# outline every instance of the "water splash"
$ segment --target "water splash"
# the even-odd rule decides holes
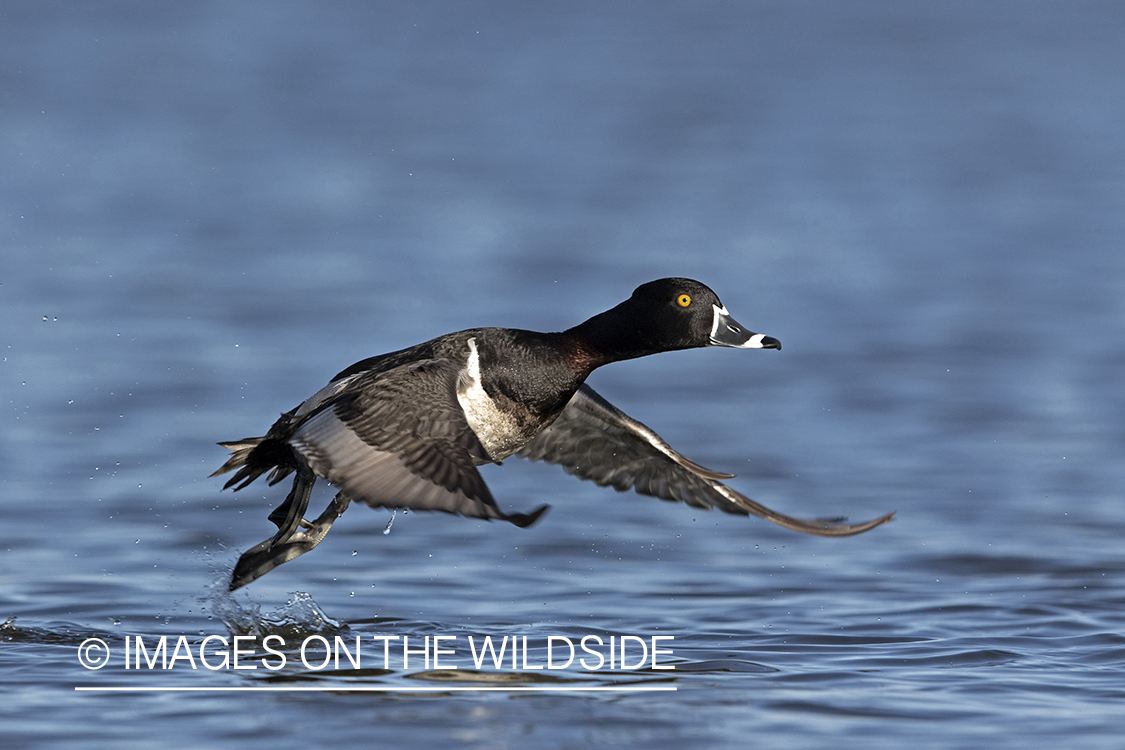
[[[349,626],[331,618],[319,607],[310,594],[296,591],[285,604],[268,613],[262,613],[259,606],[253,603],[241,604],[229,594],[217,592],[212,597],[211,606],[212,616],[222,621],[231,635],[253,635],[278,634],[288,638],[300,638],[314,634],[333,634],[346,632]]]

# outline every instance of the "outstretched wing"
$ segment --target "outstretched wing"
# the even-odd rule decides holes
[[[490,459],[470,427],[456,398],[457,368],[447,363],[432,359],[379,372],[370,371],[357,375],[293,432],[287,441],[306,458],[315,473],[338,487],[348,499],[375,507],[442,511],[475,518],[506,520],[522,527],[534,523],[546,506],[528,514],[506,514],[498,508],[475,463]]]
[[[865,523],[845,524],[830,520],[794,518],[770,509],[735,491],[719,481],[735,476],[709,470],[681,456],[652,430],[620,411],[584,384],[575,394],[557,419],[517,453],[520,457],[559,465],[571,475],[622,491],[633,489],[638,493],[705,509],[716,507],[727,513],[759,516],[794,531],[823,536],[847,536],[861,533],[891,520],[894,512]]]

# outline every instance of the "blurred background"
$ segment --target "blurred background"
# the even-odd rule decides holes
[[[149,719],[204,745],[234,739],[296,747],[289,722],[334,712],[325,740],[381,739],[566,748],[598,740],[680,747],[739,745],[748,732],[784,747],[940,745],[1027,747],[1030,741],[1117,748],[1125,647],[1123,628],[1125,372],[1125,7],[1113,2],[575,2],[563,6],[509,2],[52,3],[14,1],[0,9],[0,388],[0,490],[8,523],[0,551],[0,659],[23,679],[5,689],[12,736],[25,744],[147,744]],[[239,552],[264,538],[283,487],[220,493],[218,441],[258,434],[351,362],[469,326],[562,330],[623,300],[640,282],[684,275],[711,285],[738,321],[783,341],[783,352],[687,351],[613,365],[589,381],[604,396],[703,465],[740,474],[733,487],[789,515],[867,518],[898,509],[897,522],[851,540],[808,539],[767,524],[616,493],[516,459],[483,472],[502,508],[523,511],[547,501],[554,510],[531,530],[422,513],[400,516],[386,537],[387,512],[353,508],[320,548],[230,599],[218,592]],[[215,633],[292,601],[306,592],[329,617],[360,632],[372,617],[404,618],[398,628],[676,633],[679,692],[605,701],[583,697],[398,699],[128,698],[107,722],[105,697],[70,697],[73,684],[137,678],[80,669],[73,648],[87,635]],[[244,675],[185,675],[185,685],[244,684]]]

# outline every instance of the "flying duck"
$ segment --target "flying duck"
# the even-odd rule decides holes
[[[223,488],[242,489],[267,472],[270,486],[294,473],[293,485],[285,501],[268,516],[279,531],[239,557],[228,588],[233,591],[316,547],[352,501],[392,509],[431,510],[529,527],[548,509],[545,505],[525,514],[500,510],[476,467],[515,456],[559,465],[581,479],[700,508],[761,517],[794,531],[823,536],[850,536],[891,521],[894,511],[863,524],[793,518],[765,507],[720,482],[735,476],[706,469],[675,451],[654,431],[623,413],[583,383],[594,369],[610,363],[667,351],[709,346],[749,349],[782,349],[778,339],[749,331],[734,320],[710,287],[686,278],[667,278],[643,284],[626,301],[568,330],[550,333],[498,328],[478,328],[447,334],[417,345],[357,362],[336,375],[326,386],[275,422],[265,436],[218,443],[233,452],[212,477],[237,469]],[[310,522],[304,517],[317,476],[336,486],[339,492],[320,516]]]

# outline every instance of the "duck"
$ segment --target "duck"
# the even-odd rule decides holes
[[[797,532],[830,537],[855,536],[892,520],[894,511],[864,523],[846,524],[844,519],[798,519],[767,508],[723,483],[736,475],[707,469],[678,453],[654,431],[613,406],[584,382],[595,369],[611,363],[671,351],[712,346],[740,349],[782,349],[779,339],[754,332],[736,322],[713,290],[700,282],[684,278],[664,278],[640,285],[627,300],[565,331],[550,333],[491,327],[449,333],[411,347],[361,360],[338,373],[322,389],[275,421],[264,436],[218,443],[232,453],[212,477],[235,471],[222,489],[242,490],[264,474],[271,487],[292,474],[293,484],[285,500],[267,516],[278,531],[241,555],[232,572],[228,590],[234,591],[316,547],[352,502],[378,508],[435,511],[529,527],[545,513],[546,504],[527,513],[501,510],[476,467],[515,457],[557,465],[580,479],[702,509],[757,516]],[[305,518],[313,486],[319,477],[339,490],[323,512],[311,522]]]

